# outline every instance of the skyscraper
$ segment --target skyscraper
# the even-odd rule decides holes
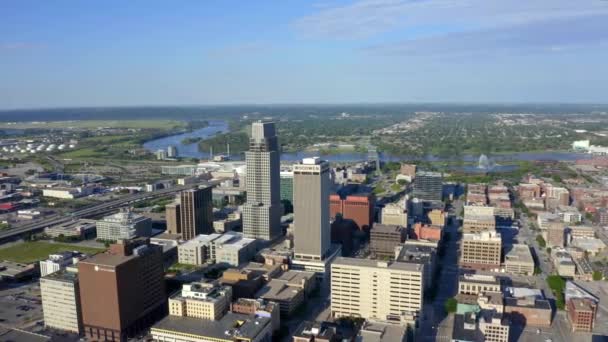
[[[301,164],[296,164],[293,169],[294,177],[294,193],[295,257],[301,259],[322,260],[329,251],[331,246],[329,208],[329,193],[330,189],[329,162],[314,158],[305,158]]]
[[[184,240],[189,240],[200,234],[208,234],[213,233],[212,190],[211,186],[202,188],[192,189],[181,192],[179,196],[180,200],[180,206],[179,210],[181,234]]]
[[[417,172],[414,180],[413,193],[413,197],[428,201],[442,201],[442,174],[437,172],[427,172],[423,171],[421,172]]]
[[[249,150],[246,154],[247,178],[246,176],[247,201],[243,208],[243,231],[246,237],[267,240],[272,240],[281,234],[280,218],[281,214],[280,195],[280,157],[274,123],[258,121],[252,124],[252,131]]]

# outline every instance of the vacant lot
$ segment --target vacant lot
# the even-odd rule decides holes
[[[10,246],[10,247],[0,249],[0,260],[7,260],[22,263],[29,263],[45,259],[51,254],[67,251],[77,251],[88,254],[94,254],[103,251],[102,249],[66,244],[37,241],[35,242],[26,242]]]

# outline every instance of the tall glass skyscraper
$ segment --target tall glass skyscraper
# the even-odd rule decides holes
[[[253,123],[249,147],[249,151],[245,153],[246,157],[247,174],[246,178],[247,200],[243,208],[243,232],[245,237],[266,240],[271,240],[281,235],[280,219],[281,215],[280,192],[280,158],[278,142],[274,123],[258,121]]]

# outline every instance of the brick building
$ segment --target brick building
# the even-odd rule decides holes
[[[356,224],[359,230],[368,232],[373,227],[374,215],[375,198],[373,194],[365,194],[349,195],[343,198],[336,194],[332,194],[330,197],[330,217],[335,218],[337,214],[342,214],[342,218],[353,220]]]

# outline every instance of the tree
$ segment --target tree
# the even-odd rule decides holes
[[[546,247],[546,242],[542,236],[543,235],[538,234],[536,238],[537,244],[538,242],[539,247],[544,248]]]
[[[599,281],[603,279],[603,276],[601,272],[599,271],[594,271],[592,275],[592,279],[595,281]]]
[[[446,312],[449,313],[455,313],[457,310],[458,303],[456,299],[454,298],[448,298],[445,302],[444,307]]]

